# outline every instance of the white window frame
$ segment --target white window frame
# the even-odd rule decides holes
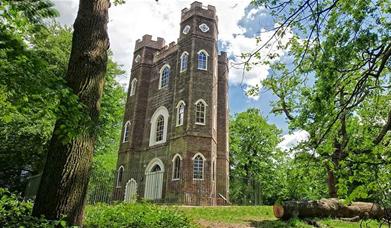
[[[149,146],[153,146],[159,144],[165,143],[167,139],[168,120],[169,114],[169,113],[166,107],[162,106],[160,106],[154,113],[151,118],[150,123],[151,124],[150,131],[150,135]],[[160,141],[156,141],[156,130],[158,117],[161,115],[162,115],[164,119],[163,135],[163,139]]]
[[[180,73],[185,72],[187,71],[188,65],[189,53],[185,51],[184,51],[181,56],[180,59]],[[186,55],[186,67],[183,67],[183,64],[184,58]]]
[[[129,142],[129,134],[131,125],[130,121],[127,121],[124,126],[123,134],[123,138],[122,142],[124,143]],[[128,135],[128,139],[125,140],[126,133]]]
[[[202,153],[199,152],[195,154],[192,158],[192,168],[193,180],[204,180],[205,174],[204,169],[205,171],[205,165],[206,159]],[[194,161],[196,157],[199,157],[197,156],[201,156],[202,160],[203,160],[202,165],[202,178],[194,178]]]
[[[197,52],[197,69],[199,70],[203,70],[207,71],[208,67],[208,64],[209,54],[203,49]],[[205,68],[200,68],[199,61],[199,56],[201,53],[205,54],[206,58],[205,64]]]
[[[186,105],[184,101],[182,100],[180,100],[177,105],[176,107],[177,111],[176,118],[176,127],[182,126],[184,123],[185,111]],[[183,116],[182,123],[179,123],[180,108],[182,104],[184,109],[183,112]]]
[[[206,120],[207,114],[207,110],[208,104],[202,99],[197,100],[194,104],[195,104],[195,109],[194,116],[195,114],[194,118],[195,118],[194,120],[196,125],[206,125],[207,118]],[[197,121],[197,105],[200,101],[201,102],[203,103],[205,107],[204,114],[204,123],[198,122]]]
[[[137,80],[138,79],[134,78],[131,83],[130,93],[130,97],[131,96],[135,95],[137,84]]]
[[[182,160],[183,160],[180,154],[176,153],[178,154],[175,154],[172,160],[172,181],[179,180],[180,180],[180,177],[176,178],[174,178],[176,165],[175,162],[178,157],[180,160],[180,167],[178,168],[181,169],[182,164]],[[180,174],[180,170],[179,171]]]
[[[165,88],[168,87],[171,75],[171,68],[169,64],[165,64],[161,67],[160,71],[159,82],[159,89]],[[163,72],[166,67],[168,67],[169,71],[168,83],[167,84],[165,87],[162,87],[162,78]]]
[[[116,187],[117,188],[121,188],[122,180],[120,184],[119,182],[120,170],[122,170],[122,176],[121,176],[123,180],[124,170],[124,166],[122,165],[118,168],[117,172]]]

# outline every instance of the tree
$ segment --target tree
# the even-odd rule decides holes
[[[66,68],[65,62],[62,58],[67,52],[65,51],[70,43],[70,36],[67,41],[67,33],[55,25],[49,28],[44,25],[43,20],[57,15],[50,2],[46,1],[32,1],[28,3],[17,1],[3,1],[1,6],[4,10],[0,17],[0,130],[0,186],[7,187],[14,191],[22,191],[24,187],[23,177],[35,174],[41,169],[46,151],[46,143],[50,136],[55,119],[55,111],[63,86],[63,74]],[[53,48],[44,48],[43,41],[53,45]]]
[[[279,178],[277,178],[280,166],[283,161],[283,152],[276,147],[280,140],[280,135],[281,131],[274,125],[268,124],[266,120],[262,117],[258,109],[248,109],[247,111],[237,114],[230,122],[230,179],[230,197],[233,202],[238,202],[248,204],[274,203],[280,195],[276,189],[280,189],[281,184]]]
[[[108,12],[110,5],[109,0],[80,0],[79,10],[75,21],[71,53],[66,76],[67,85],[72,90],[68,97],[74,97],[69,104],[69,99],[60,101],[63,112],[58,116],[50,143],[46,162],[39,189],[33,209],[33,215],[38,216],[44,215],[47,219],[57,219],[65,215],[69,223],[78,225],[82,224],[84,204],[92,159],[94,146],[96,139],[96,132],[100,109],[100,104],[107,64],[107,51],[109,47],[109,41],[107,32]]]
[[[370,198],[377,199],[376,195],[385,195],[391,187],[388,183],[378,183],[381,174],[389,177],[389,172],[383,172],[390,168],[391,161],[389,145],[391,140],[390,65],[391,48],[390,37],[391,20],[386,15],[389,10],[389,1],[358,1],[354,4],[345,0],[323,1],[311,0],[289,1],[278,1],[258,0],[253,3],[268,8],[275,17],[277,26],[271,30],[275,39],[279,40],[285,36],[288,28],[296,33],[286,46],[277,41],[277,48],[291,47],[288,54],[292,62],[278,62],[272,65],[272,75],[262,84],[277,96],[278,100],[274,104],[274,112],[284,114],[290,122],[291,129],[303,129],[310,133],[310,139],[299,147],[305,150],[314,152],[310,158],[327,168],[329,193],[330,197]],[[265,44],[256,51],[248,54],[245,64],[251,64],[251,60],[269,64],[270,60],[259,59],[257,53],[271,43]]]

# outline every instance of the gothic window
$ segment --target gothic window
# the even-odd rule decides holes
[[[178,154],[176,154],[173,159],[173,174],[172,179],[175,180],[179,180],[180,178],[181,161],[182,159],[180,155]]]
[[[162,143],[166,142],[167,135],[168,121],[168,116],[169,116],[167,108],[164,107],[164,106],[160,106],[154,113],[151,118],[150,138],[149,145],[151,146]]]
[[[117,189],[119,186],[120,188],[123,180],[123,177],[124,167],[121,165],[118,170],[117,173],[117,180],[116,185]]]
[[[177,119],[176,126],[180,126],[183,125],[184,121],[185,104],[182,100],[179,103],[178,101],[177,108]]]
[[[183,54],[181,56],[180,61],[181,59],[180,64],[180,72],[183,72],[187,70],[188,62],[188,54],[187,52],[183,52]]]
[[[137,84],[137,80],[138,79],[134,78],[131,83],[130,88],[130,96],[133,96],[135,93]]]
[[[124,126],[123,141],[124,142],[128,142],[129,138],[130,124],[130,123],[131,122],[127,121]]]
[[[204,172],[203,173],[204,165],[204,161],[205,159],[203,155],[199,153],[197,153],[193,158],[193,179],[198,180],[202,180]]]
[[[167,87],[169,82],[170,73],[170,69],[169,65],[165,65],[161,70],[160,74],[160,78],[159,89]]]
[[[198,69],[203,70],[207,70],[208,53],[204,50],[200,50],[198,53]]]
[[[195,112],[195,123],[201,125],[205,125],[206,115],[206,107],[207,105],[205,101],[201,99],[195,103],[196,107]]]
[[[163,140],[164,128],[164,117],[161,115],[160,115],[157,120],[156,131],[156,137],[155,141],[158,142],[162,141]]]

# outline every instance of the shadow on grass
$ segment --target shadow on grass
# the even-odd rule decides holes
[[[249,220],[248,222],[250,223],[251,227],[264,228],[272,228],[287,227],[291,227],[290,225],[285,222],[277,220],[265,220],[259,221]]]

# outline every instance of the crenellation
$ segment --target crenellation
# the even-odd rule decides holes
[[[165,45],[165,41],[163,38],[159,37],[158,36],[157,40],[153,40],[151,35],[147,34],[146,34],[142,37],[141,41],[139,38],[136,42],[135,47],[135,52],[141,48],[143,47],[147,47],[155,49],[160,49],[164,47]]]
[[[191,5],[190,9],[186,8],[182,9],[181,18],[181,22],[182,22],[195,15],[196,15],[212,19],[212,20],[216,20],[217,23],[216,9],[214,6],[210,5],[205,6],[200,2],[193,2]]]

